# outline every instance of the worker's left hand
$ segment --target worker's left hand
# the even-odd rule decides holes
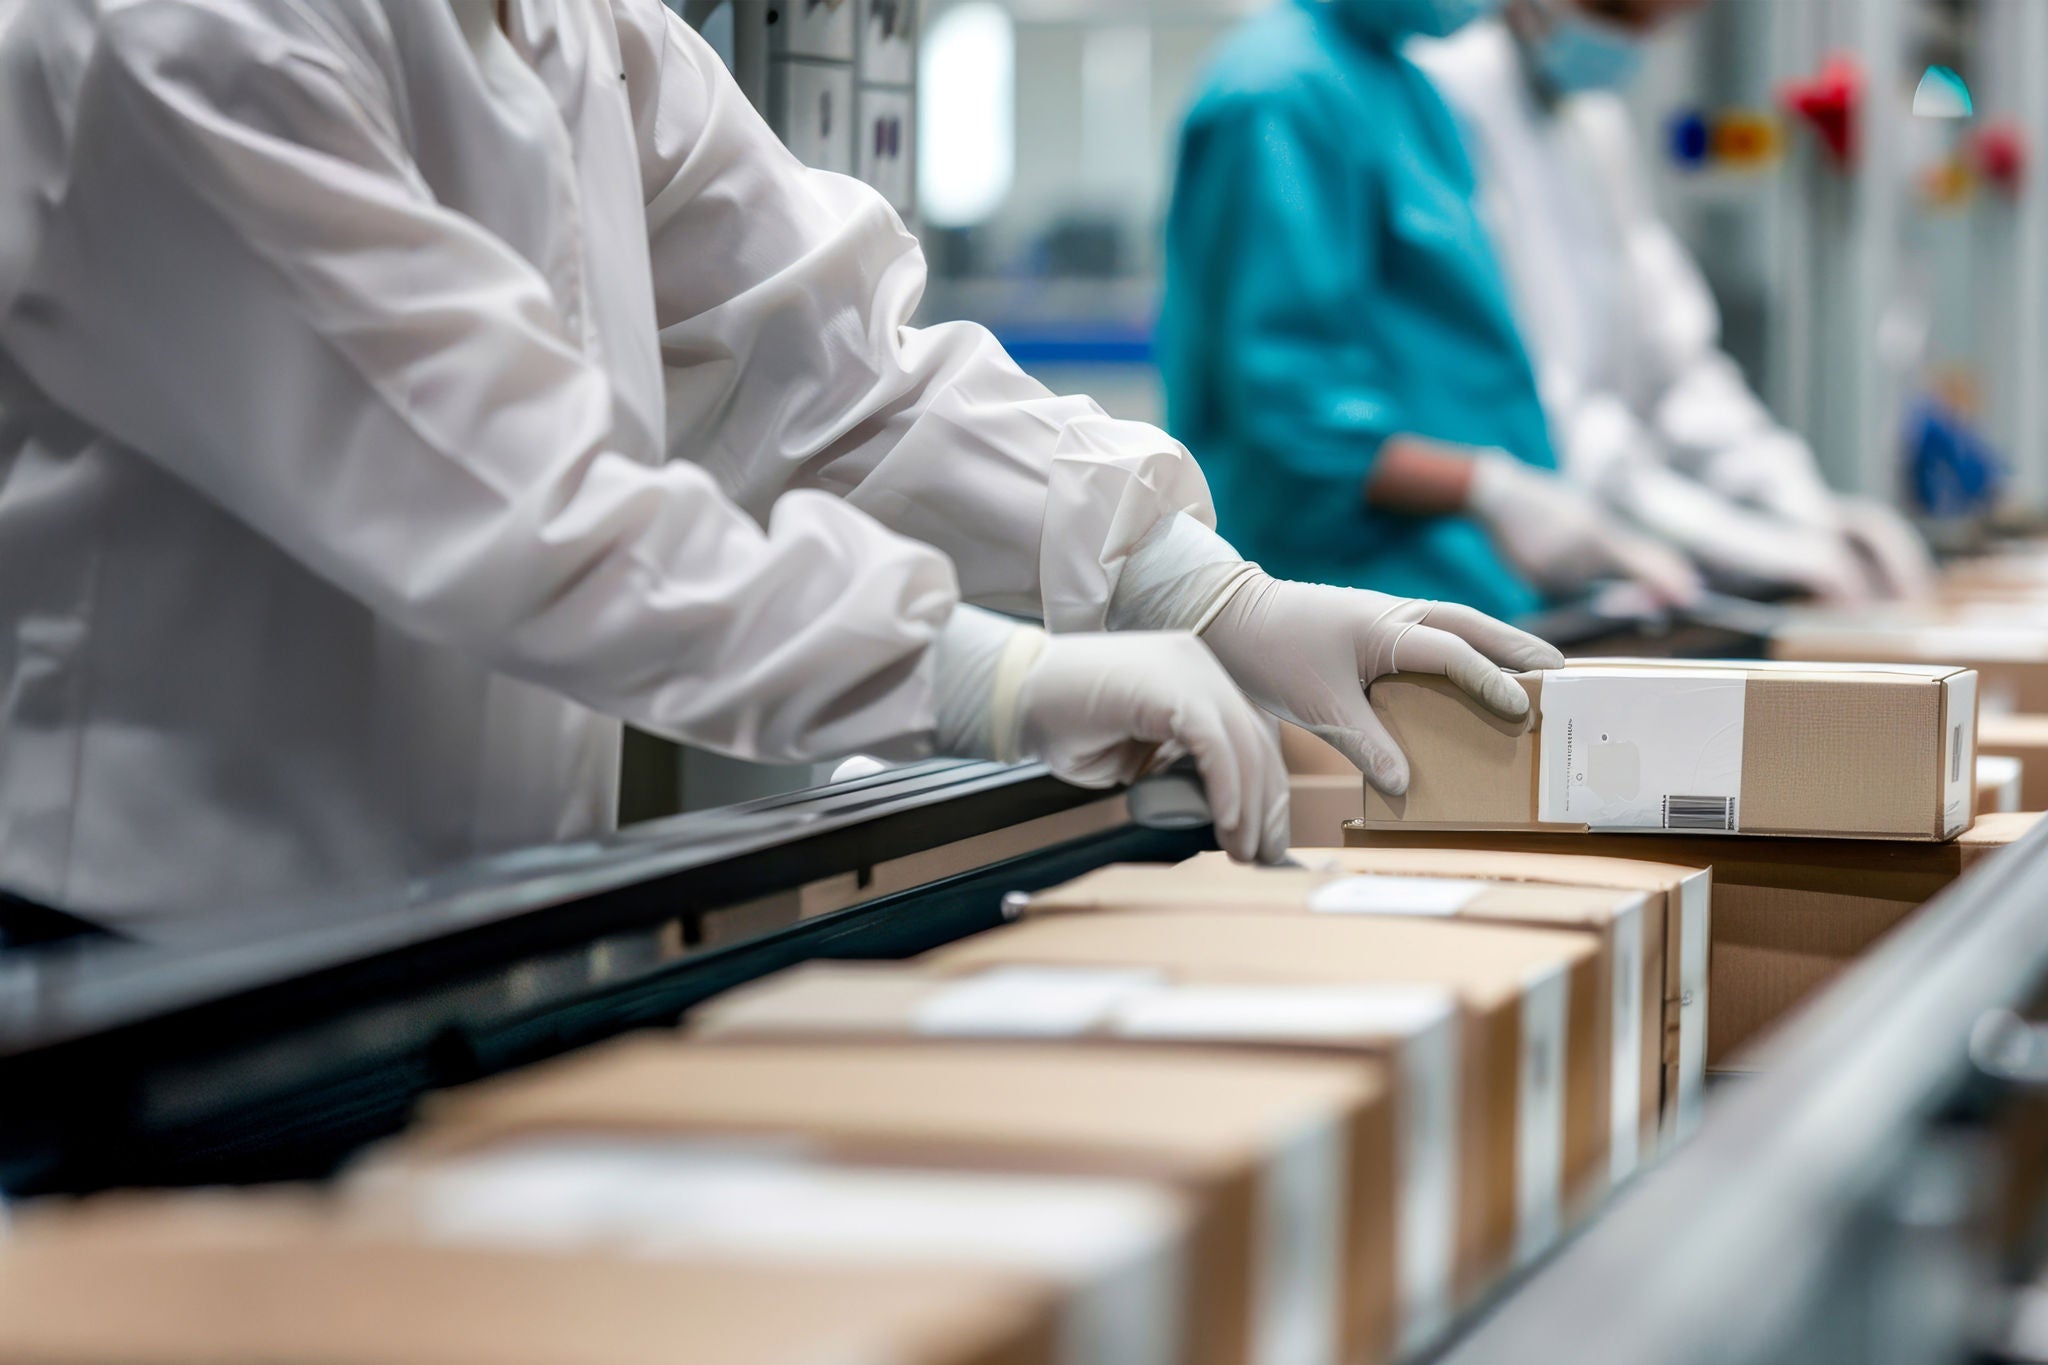
[[[1863,562],[1873,584],[1875,595],[1886,600],[1917,600],[1927,598],[1933,590],[1936,569],[1923,539],[1897,510],[1873,499],[1838,497],[1834,506],[1849,545]]]
[[[1699,474],[1705,483],[1723,496],[1803,528],[1830,533],[1840,531],[1839,502],[1820,476],[1811,450],[1805,441],[1790,432],[1773,428],[1754,435],[1709,456]]]
[[[1397,671],[1444,675],[1484,706],[1511,719],[1527,714],[1527,693],[1503,671],[1557,668],[1564,660],[1551,645],[1464,606],[1401,598],[1374,592],[1283,581],[1255,572],[1236,589],[1201,635],[1240,689],[1269,711],[1312,732],[1343,752],[1379,790],[1397,795],[1407,790],[1410,774],[1406,758],[1371,709],[1364,689],[1375,679]]]

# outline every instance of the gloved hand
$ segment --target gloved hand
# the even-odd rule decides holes
[[[1835,497],[1820,477],[1812,450],[1805,441],[1788,431],[1774,427],[1756,433],[1706,457],[1700,466],[1701,481],[1724,497],[1801,527],[1833,535],[1842,530]]]
[[[1853,604],[1867,597],[1867,582],[1843,536],[1833,528],[1796,523],[1733,501],[1726,493],[1650,458],[1616,463],[1604,490],[1610,502],[1632,519],[1684,550],[1732,591],[1751,594],[1788,587],[1832,604]]]
[[[1579,592],[1604,578],[1627,578],[1643,584],[1664,605],[1682,605],[1697,599],[1702,589],[1698,574],[1681,554],[1627,528],[1600,507],[1592,496],[1559,476],[1501,454],[1488,454],[1476,460],[1466,510],[1485,527],[1507,561],[1543,590],[1560,594]]]
[[[1409,763],[1372,710],[1364,691],[1374,679],[1399,671],[1442,675],[1489,709],[1512,719],[1527,714],[1528,696],[1503,670],[1556,669],[1564,661],[1555,647],[1467,607],[1402,598],[1368,591],[1281,581],[1254,570],[1243,577],[1200,635],[1238,687],[1267,710],[1313,733],[1343,752],[1379,790],[1398,796],[1410,782]]]
[[[1917,600],[1927,598],[1933,591],[1936,570],[1924,540],[1897,510],[1881,502],[1866,498],[1838,497],[1834,507],[1849,545],[1864,559],[1876,596],[1891,600]]]
[[[938,641],[936,747],[945,754],[1013,761],[1035,757],[1062,779],[1093,789],[1126,784],[1192,754],[1202,777],[1220,845],[1239,861],[1277,862],[1286,856],[1289,842],[1288,780],[1273,727],[1245,701],[1208,648],[1190,632],[1051,635],[962,605]]]

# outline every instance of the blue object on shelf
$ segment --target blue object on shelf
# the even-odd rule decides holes
[[[1919,402],[1908,415],[1906,446],[1909,486],[1919,509],[1934,518],[1962,518],[1991,511],[2007,482],[2007,467],[1996,451],[1966,420],[1941,403],[1930,399]]]
[[[1669,122],[1669,151],[1675,163],[1687,169],[1699,169],[1707,163],[1711,147],[1711,133],[1707,120],[1701,113],[1694,111],[1675,115]]]

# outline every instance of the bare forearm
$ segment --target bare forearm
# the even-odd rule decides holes
[[[1378,509],[1415,515],[1447,515],[1464,509],[1469,500],[1477,452],[1468,447],[1447,444],[1404,434],[1389,439],[1382,448],[1363,489],[1367,504]]]

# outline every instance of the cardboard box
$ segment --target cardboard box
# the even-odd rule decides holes
[[[2048,629],[2044,625],[1931,616],[1918,619],[1893,609],[1885,617],[1816,615],[1791,619],[1775,632],[1768,648],[1772,658],[1835,661],[1880,660],[1904,664],[1966,668],[1978,673],[1981,708],[1984,713],[2048,713]]]
[[[1189,1229],[1187,1202],[1163,1186],[1141,1180],[1038,1173],[876,1169],[787,1151],[744,1151],[681,1140],[568,1139],[515,1144],[440,1161],[373,1161],[348,1177],[344,1215],[350,1225],[410,1241],[491,1250],[819,1270],[892,1268],[907,1273],[938,1266],[1029,1278],[1053,1293],[1060,1365],[1174,1365],[1187,1358],[1189,1292],[1184,1278]]]
[[[1446,917],[1589,933],[1599,945],[1592,995],[1570,1001],[1569,1025],[1575,1036],[1572,1055],[1591,1058],[1591,1065],[1572,1067],[1567,1112],[1584,1120],[1567,1123],[1564,1178],[1569,1203],[1587,1205],[1635,1170],[1644,1140],[1655,1141],[1661,1099],[1663,926],[1643,891],[1437,876],[1362,874],[1339,867],[1293,869],[1249,867],[1223,860],[1171,867],[1112,865],[1012,904],[1023,915],[1136,911],[1220,910],[1260,913]]]
[[[1364,817],[1364,796],[1360,772],[1340,751],[1302,728],[1283,722],[1280,727],[1281,751],[1290,776],[1290,843],[1297,848],[1334,848],[1342,845],[1344,824]]]
[[[1670,830],[1940,841],[1966,829],[1974,813],[1975,674],[1956,669],[1772,664],[1696,664],[1619,660],[1575,662],[1560,670],[1520,676],[1532,700],[1530,716],[1514,723],[1485,712],[1445,679],[1402,674],[1380,680],[1371,688],[1372,707],[1410,757],[1413,783],[1402,798],[1366,790],[1366,825],[1382,828],[1615,831]]]
[[[1996,715],[1987,713],[1980,718],[1979,747],[1982,754],[2014,758],[2021,763],[2020,809],[2024,811],[2048,811],[2048,714],[2014,714]]]
[[[1273,1360],[1337,1361],[1364,1326],[1347,1318],[1346,1286],[1390,1282],[1391,1268],[1370,1266],[1387,1211],[1369,1202],[1369,1170],[1386,1166],[1391,1134],[1373,1135],[1389,1118],[1385,1092],[1355,1066],[1327,1060],[1092,1046],[932,1044],[704,1046],[669,1035],[646,1035],[433,1098],[397,1159],[430,1161],[536,1139],[657,1138],[799,1145],[823,1159],[880,1166],[1062,1173],[1158,1181],[1180,1191],[1195,1207],[1188,1273],[1191,1359],[1203,1365]]]
[[[399,1361],[461,1361],[468,1365],[614,1365],[657,1360],[733,1361],[756,1365],[811,1365],[822,1360],[884,1360],[912,1365],[1059,1365],[1047,1294],[1027,1279],[932,1265],[915,1270],[742,1265],[715,1261],[649,1262],[435,1246],[343,1233],[302,1209],[281,1210],[269,1199],[216,1196],[124,1200],[78,1218],[36,1218],[0,1247],[0,1359],[80,1365],[264,1365],[311,1360],[327,1365],[386,1365]]]
[[[1457,1209],[1458,1006],[1449,990],[1420,986],[1194,985],[1171,982],[1162,971],[1093,967],[1001,967],[955,976],[915,963],[812,963],[735,990],[699,1008],[687,1019],[691,1039],[708,1044],[803,1040],[855,1042],[955,1039],[1039,1042],[1055,1037],[1169,1047],[1241,1047],[1351,1061],[1390,1095],[1391,1162],[1370,1172],[1370,1201],[1393,1212],[1383,1235],[1391,1239],[1391,1255],[1370,1257],[1370,1265],[1392,1264],[1395,1283],[1362,1285],[1369,1355],[1429,1341],[1446,1325],[1452,1308]]]
[[[1643,1152],[1654,1152],[1660,1128],[1680,1138],[1697,1126],[1702,1104],[1707,1027],[1712,875],[1710,868],[1558,853],[1516,853],[1487,849],[1400,848],[1295,849],[1297,861],[1356,874],[1435,877],[1602,888],[1645,895],[1648,916],[1642,937],[1644,1033],[1656,1060],[1643,1071],[1642,1098],[1650,1106],[1642,1136]],[[1212,851],[1188,860],[1182,867],[1209,870],[1229,862],[1226,855]],[[1618,1155],[1615,1173],[1623,1175],[1630,1163]],[[1626,1153],[1626,1138],[1617,1133],[1616,1151]]]
[[[1363,817],[1365,809],[1364,789],[1356,770],[1344,775],[1294,775],[1290,777],[1290,844],[1302,848],[1332,849],[1342,845],[1344,825]]]
[[[1749,1064],[1742,1056],[1767,1030],[1924,903],[1981,860],[2031,830],[2039,814],[1986,816],[1960,838],[1941,844],[1825,839],[1731,839],[1719,836],[1435,832],[1349,828],[1347,842],[1360,848],[1425,847],[1582,854],[1680,865],[1709,866],[1713,869],[1706,1070],[1742,1069]]]
[[[2017,757],[2006,755],[1991,755],[1980,752],[1977,761],[1977,812],[1979,816],[1994,814],[2023,811],[2024,763]],[[1980,751],[1983,742],[1980,729]]]
[[[1358,778],[1360,772],[1340,751],[1326,741],[1291,723],[1281,722],[1280,727],[1280,745],[1284,763],[1291,776],[1332,776]]]
[[[1148,966],[1185,982],[1237,984],[1258,980],[1326,985],[1420,984],[1450,988],[1461,1004],[1459,1287],[1471,1291],[1503,1266],[1534,1256],[1553,1241],[1563,1220],[1563,1153],[1567,1129],[1595,1122],[1591,1113],[1568,1113],[1573,1072],[1598,1067],[1602,1058],[1568,1050],[1587,1038],[1569,1030],[1570,1005],[1597,999],[1597,945],[1589,934],[1369,916],[1270,915],[1194,911],[1047,915],[985,933],[927,954],[919,961],[963,975],[1003,966]]]

